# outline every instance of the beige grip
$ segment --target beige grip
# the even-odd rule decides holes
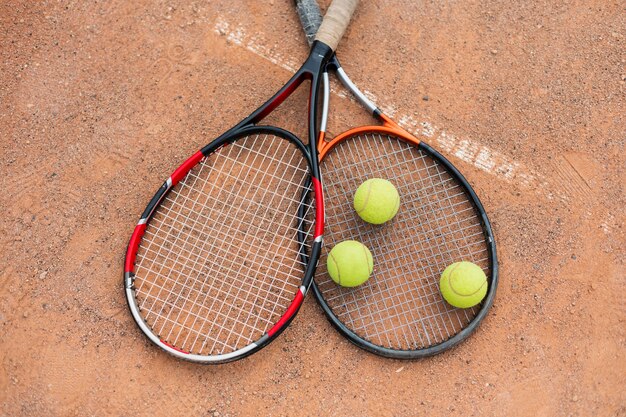
[[[355,10],[359,0],[333,0],[327,11],[323,21],[316,35],[315,39],[324,43],[330,47],[334,52],[336,49],[338,44],[344,33],[350,21],[352,15]]]

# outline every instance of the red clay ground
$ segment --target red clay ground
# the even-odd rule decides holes
[[[247,114],[290,76],[290,69],[308,55],[291,1],[116,1],[4,2],[0,5],[0,118],[2,235],[0,239],[0,414],[8,416],[161,415],[240,416],[256,415],[413,416],[417,415],[548,416],[626,416],[626,337],[624,197],[624,104],[624,13],[619,1],[453,2],[418,2],[364,1],[339,49],[347,72],[408,128],[424,135],[456,163],[475,186],[493,220],[501,263],[501,282],[493,310],[475,335],[454,350],[426,360],[404,362],[376,357],[348,344],[327,322],[311,297],[291,327],[272,346],[242,361],[217,367],[193,366],[170,357],[153,347],[136,327],[127,309],[122,286],[122,263],[127,241],[139,214],[157,187],[183,159]],[[350,101],[334,96],[330,132],[369,120]],[[299,126],[305,97],[301,95],[282,114],[287,126]]]

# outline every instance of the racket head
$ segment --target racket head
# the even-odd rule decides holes
[[[325,244],[313,285],[315,295],[330,322],[354,344],[373,353],[391,358],[410,359],[433,355],[455,346],[474,332],[492,305],[498,283],[498,267],[495,242],[490,224],[482,204],[467,181],[451,163],[431,147],[391,124],[384,126],[366,126],[351,130],[332,139],[320,154],[326,203],[326,221]],[[485,271],[488,281],[488,293],[479,305],[471,309],[459,309],[446,304],[439,292],[439,278],[446,266],[460,260],[473,261]],[[335,244],[348,239],[359,240],[367,246],[374,256],[374,272],[367,282],[355,288],[343,288],[334,283],[327,273],[326,262],[327,254]],[[400,210],[393,220],[381,226],[367,224],[359,218],[353,207],[354,192],[363,181],[375,177],[387,179],[396,186],[400,194]]]
[[[312,175],[312,161],[306,146],[290,132],[270,126],[251,126],[219,138],[185,161],[161,186],[146,208],[130,240],[125,261],[125,290],[130,310],[139,327],[153,343],[174,356],[198,363],[222,363],[242,358],[265,346],[284,330],[300,307],[313,275],[322,240],[314,238],[313,227],[318,227],[316,204],[320,203],[319,184]],[[303,208],[300,198],[306,186],[308,223],[298,214]],[[308,241],[298,240],[298,231],[307,230]]]

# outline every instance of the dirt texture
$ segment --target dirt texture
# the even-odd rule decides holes
[[[127,242],[142,210],[161,183],[187,157],[254,109],[287,80],[308,52],[291,0],[235,1],[9,1],[0,2],[0,203],[4,213],[0,221],[0,416],[179,415],[216,416],[293,415],[368,416],[626,416],[625,192],[625,14],[618,1],[363,1],[338,50],[347,73],[395,119],[449,157],[475,187],[493,223],[501,265],[500,284],[493,309],[475,334],[456,348],[423,361],[399,361],[376,357],[350,344],[332,328],[311,296],[291,326],[270,346],[243,361],[217,366],[200,366],[176,360],[156,348],[140,333],[128,311],[122,285],[122,265]],[[337,93],[331,98],[330,135],[371,120],[354,102]],[[273,119],[301,133],[306,109],[306,91],[296,95]]]

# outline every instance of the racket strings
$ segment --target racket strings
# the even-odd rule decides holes
[[[475,316],[479,308],[457,309],[445,303],[439,293],[439,278],[445,267],[454,262],[466,260],[476,263],[489,274],[489,253],[478,212],[466,194],[464,187],[440,163],[418,148],[395,137],[377,134],[366,134],[353,137],[337,145],[323,160],[323,169],[327,204],[326,219],[325,246],[316,277],[316,282],[326,302],[340,321],[362,338],[383,347],[401,350],[421,349],[444,342],[464,328]],[[334,245],[346,239],[359,240],[370,248],[374,256],[374,272],[365,284],[351,289],[339,287],[329,277],[326,270],[326,255]],[[388,179],[398,188],[401,198],[400,209],[393,221],[381,226],[368,225],[359,218],[352,205],[355,190],[363,181],[375,177]]]
[[[282,315],[291,302],[300,284],[303,267],[299,253],[312,242],[298,242],[298,230],[305,229],[311,237],[313,224],[298,217],[299,198],[310,174],[307,163],[300,149],[286,140],[272,135],[256,135],[245,137],[221,148],[203,160],[178,184],[165,197],[151,218],[137,253],[135,272],[137,303],[146,322],[162,340],[182,350],[203,355],[226,354],[242,348],[259,339]],[[313,202],[304,207],[305,213],[314,212]]]

